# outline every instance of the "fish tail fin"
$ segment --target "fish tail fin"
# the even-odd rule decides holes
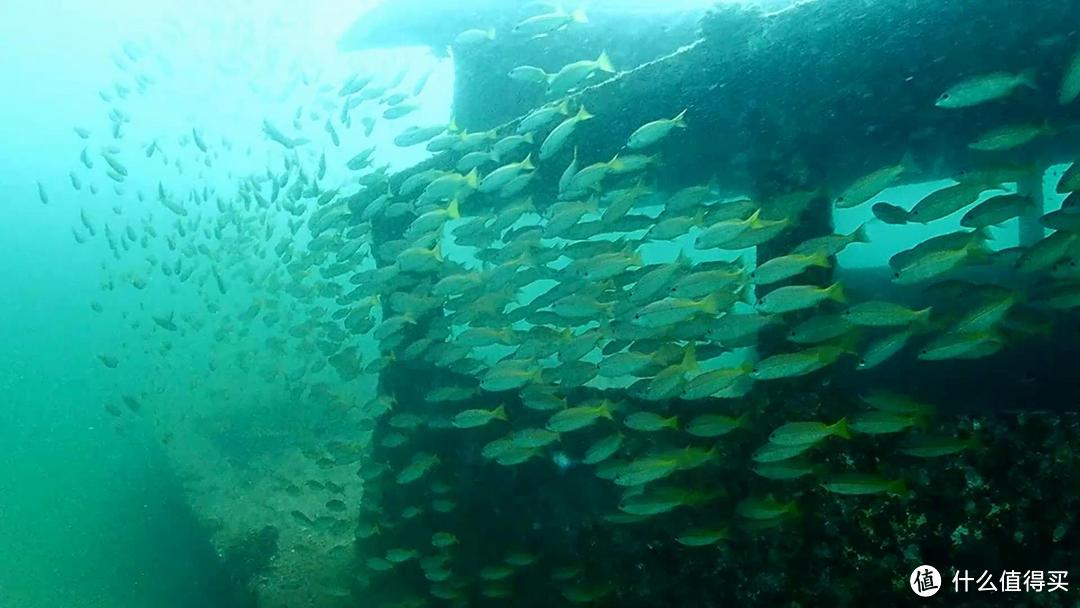
[[[759,208],[743,222],[752,227],[756,227],[760,226],[761,222],[760,218],[761,212],[761,208]]]
[[[831,263],[828,256],[823,252],[817,252],[811,256],[810,263],[811,266],[815,266],[823,268],[831,268]]]
[[[844,439],[851,439],[852,436],[848,427],[848,423],[846,418],[842,418],[829,427],[832,433]]]
[[[598,411],[600,416],[610,420],[613,419],[613,414],[609,404],[606,400],[598,406]]]
[[[494,40],[496,36],[496,29],[492,27],[493,28],[489,28],[486,32],[486,38],[489,40]]]
[[[456,196],[450,203],[447,208],[446,212],[448,217],[452,219],[460,219],[461,216],[459,208],[459,202]]]
[[[594,115],[588,112],[583,104],[579,109],[577,116],[577,119],[580,121],[588,120],[594,117]]]
[[[465,177],[466,184],[472,189],[476,189],[479,185],[478,172],[476,168],[473,168]]]
[[[499,405],[492,413],[494,418],[505,421],[508,420],[504,403]]]
[[[915,322],[919,324],[926,324],[929,322],[933,307],[929,306],[925,308],[915,312]]]
[[[679,426],[678,421],[678,416],[672,416],[664,420],[664,426],[670,428],[674,430],[678,430]]]
[[[717,294],[714,293],[707,296],[707,297],[700,301],[699,305],[700,311],[710,315],[716,315],[719,311],[719,300]]]
[[[616,71],[605,49],[598,58],[596,63],[599,70],[604,71],[609,73],[613,73]]]
[[[1020,72],[1017,77],[1017,86],[1025,86],[1038,91],[1040,88],[1037,81],[1038,71],[1036,67],[1031,67]]]
[[[532,156],[530,152],[525,159],[520,163],[520,167],[525,170],[532,170],[536,168],[532,161]]]
[[[866,223],[863,223],[851,234],[853,242],[862,243],[870,243],[870,239],[867,232],[866,227]]]
[[[841,282],[837,282],[827,288],[828,298],[839,303],[846,303],[847,300]]]
[[[673,119],[673,123],[675,127],[682,128],[686,128],[685,116],[688,110],[689,109],[684,109]]]
[[[691,265],[691,261],[689,257],[686,253],[684,249],[680,248],[676,258],[673,263],[674,265],[679,267],[686,268]]]
[[[571,13],[571,18],[573,22],[578,23],[584,24],[589,23],[588,17],[586,11],[582,8],[578,8]]]
[[[696,349],[694,343],[690,342],[687,346],[680,366],[684,372],[695,370],[698,368],[698,364],[696,356]]]
[[[523,136],[522,140],[527,143],[531,144],[535,142],[535,139],[534,132],[530,131]]]

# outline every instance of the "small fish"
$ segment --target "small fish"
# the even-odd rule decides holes
[[[101,354],[99,354],[98,357],[102,363],[106,367],[114,369],[118,367],[119,363],[118,359],[112,356]]]
[[[999,335],[991,331],[977,331],[973,332],[952,332],[944,334],[932,341],[920,351],[918,358],[922,360],[971,359],[981,358],[995,354],[1003,347],[1004,343]]]
[[[696,300],[669,298],[652,303],[643,308],[634,316],[632,323],[641,327],[656,328],[672,325],[686,320],[699,313],[714,315],[719,312],[719,297],[716,293],[701,300]]]
[[[548,88],[548,95],[553,97],[562,96],[578,88],[586,81],[599,72],[613,73],[616,71],[607,54],[604,50],[596,60],[584,60],[571,63],[564,66],[551,78]]]
[[[539,156],[540,160],[545,160],[550,158],[563,149],[563,148],[575,131],[579,124],[594,117],[594,116],[587,111],[584,106],[581,106],[577,114],[569,117],[564,120],[550,132],[541,145]]]
[[[685,531],[675,538],[677,542],[685,546],[692,547],[699,547],[712,545],[720,541],[729,539],[729,534],[726,527],[712,529],[696,528]]]
[[[1058,100],[1061,105],[1071,104],[1080,94],[1080,50],[1077,50],[1072,56],[1064,72],[1060,86]]]
[[[679,468],[679,458],[667,456],[645,456],[629,463],[618,471],[614,479],[615,484],[623,487],[638,486],[669,476]]]
[[[645,432],[654,432],[666,429],[678,430],[678,420],[677,416],[673,416],[665,418],[653,412],[647,412],[644,411],[632,413],[623,420],[624,425],[633,430]]]
[[[878,410],[903,415],[929,417],[934,413],[935,407],[925,404],[907,395],[883,390],[875,390],[861,396],[863,402]]]
[[[494,392],[509,390],[520,388],[531,382],[539,381],[541,377],[540,369],[531,361],[513,360],[506,360],[490,368],[482,380],[480,385],[484,390]]]
[[[984,133],[975,141],[967,145],[970,149],[981,151],[1007,151],[1021,146],[1050,133],[1051,129],[1046,124],[1020,123],[992,129]]]
[[[908,285],[928,281],[941,276],[959,267],[967,262],[974,256],[980,255],[985,249],[981,242],[974,241],[962,249],[938,251],[927,254],[911,262],[894,273],[894,281],[899,284]]]
[[[455,37],[453,44],[459,46],[470,46],[494,40],[496,35],[496,31],[493,27],[486,30],[482,29],[471,29],[462,32]]]
[[[808,444],[814,444],[834,435],[846,439],[852,438],[848,429],[848,422],[845,417],[832,424],[819,422],[794,422],[785,424],[770,433],[769,442],[781,446],[792,446]]]
[[[526,146],[534,143],[534,134],[530,132],[523,135],[516,134],[507,136],[498,141],[492,146],[491,153],[496,160],[503,158],[517,149],[522,146]]]
[[[588,23],[588,17],[582,8],[569,13],[559,9],[552,12],[533,16],[516,24],[512,30],[514,34],[533,37],[545,36],[565,28],[574,23],[583,24]]]
[[[419,105],[404,103],[389,107],[382,113],[382,117],[388,120],[396,120],[411,114],[419,109]]]
[[[672,119],[661,119],[647,123],[634,131],[630,136],[627,142],[627,148],[634,150],[639,150],[650,146],[667,137],[675,128],[686,128],[685,117],[688,110],[684,109]]]
[[[938,107],[952,109],[970,107],[997,100],[1008,96],[1021,87],[1038,88],[1035,78],[1036,74],[1035,70],[1031,69],[1015,74],[1004,72],[998,72],[971,77],[954,85],[940,95],[935,104]]]
[[[408,147],[429,141],[446,131],[445,125],[435,125],[437,126],[421,127],[414,126],[408,128],[400,134],[394,140],[394,144],[400,147]],[[402,189],[405,188],[403,183]]]
[[[126,395],[122,395],[122,400],[129,410],[133,412],[137,412],[141,409],[142,405],[138,400],[133,397]]]
[[[849,308],[842,313],[847,320],[856,326],[881,327],[894,327],[926,322],[932,310],[930,307],[920,310],[914,310],[895,303],[884,301],[866,301]]]
[[[685,429],[687,433],[695,436],[709,438],[723,436],[738,428],[743,428],[747,422],[748,416],[744,414],[736,418],[734,417],[719,415],[705,414],[697,417],[691,420]]]
[[[39,199],[43,205],[48,205],[49,201],[49,198],[43,184],[39,181],[37,184],[37,188]]]
[[[699,232],[694,243],[695,249],[708,249],[721,247],[728,244],[745,233],[749,231],[761,228],[766,225],[760,218],[761,211],[759,209],[745,219],[735,218],[716,222]]]
[[[479,182],[478,191],[482,193],[489,193],[499,190],[522,173],[534,170],[535,168],[533,164],[531,154],[523,160],[519,162],[507,164],[496,169],[489,173]]]
[[[534,66],[525,65],[515,67],[509,71],[508,76],[513,80],[519,82],[548,85],[554,75],[548,73],[542,69]]]
[[[576,430],[592,425],[601,418],[613,419],[611,411],[606,403],[595,406],[578,406],[559,411],[550,417],[546,426],[548,430],[560,433]]]
[[[397,564],[405,562],[418,557],[419,553],[416,550],[397,548],[388,549],[385,555],[385,559],[390,563]]]
[[[1060,194],[1070,194],[1080,189],[1080,161],[1071,164],[1063,173],[1056,187],[1055,191]]]
[[[1034,201],[1030,196],[1015,194],[1007,194],[994,196],[980,203],[964,214],[960,221],[961,226],[978,229],[996,226],[1021,215],[1034,207]]]
[[[448,532],[435,532],[432,536],[432,545],[437,548],[446,548],[454,545],[458,543],[458,540],[456,536]]]
[[[848,473],[835,475],[826,479],[821,485],[826,491],[844,495],[864,495],[886,493],[904,497],[910,494],[905,481],[898,479],[887,479],[877,475]]]
[[[754,462],[761,463],[769,463],[785,461],[796,457],[804,453],[814,446],[815,444],[810,443],[798,445],[786,446],[777,445],[772,443],[767,443],[754,452],[751,457]]]
[[[843,303],[846,301],[842,285],[838,282],[828,287],[820,287],[809,285],[799,285],[785,286],[770,292],[761,298],[757,307],[759,311],[770,314],[781,314],[801,310],[815,306],[827,300]]]
[[[822,253],[827,256],[835,256],[853,243],[871,243],[864,223],[848,235],[841,235],[837,234],[812,238],[798,245],[792,253],[799,254],[807,254]]]
[[[758,463],[753,466],[753,471],[760,476],[767,479],[780,481],[798,479],[808,475],[817,473],[820,467],[802,459],[789,459],[775,462],[768,462]]]
[[[955,454],[979,445],[977,439],[973,437],[966,439],[944,436],[918,435],[910,438],[900,449],[900,453],[910,456],[921,458],[933,458]]]
[[[596,465],[606,460],[615,454],[621,446],[624,439],[622,434],[616,433],[598,440],[588,447],[582,462],[588,465]]]
[[[759,381],[775,380],[796,377],[812,373],[834,363],[839,357],[847,351],[844,347],[829,345],[823,345],[792,353],[783,353],[770,356],[758,362],[751,371],[750,377]]]
[[[981,194],[986,189],[983,184],[962,182],[951,186],[940,189],[928,195],[915,204],[907,216],[910,222],[925,224],[946,217],[966,207],[975,203]]]
[[[856,180],[837,197],[834,203],[837,208],[850,208],[858,206],[876,197],[884,190],[896,184],[900,177],[908,173],[916,172],[915,164],[909,155],[905,155],[899,164],[881,168]]]
[[[828,257],[822,251],[812,254],[791,254],[774,258],[762,263],[749,275],[756,285],[767,285],[793,277],[803,273],[810,267],[829,268],[831,264]]]
[[[752,520],[771,520],[795,515],[799,513],[796,501],[780,502],[770,496],[764,497],[748,497],[736,505],[736,513],[741,517]]]
[[[682,389],[681,398],[689,400],[702,399],[713,397],[720,397],[728,393],[742,381],[746,380],[753,368],[752,364],[747,363],[735,368],[721,369],[714,370],[697,375],[686,382]]]
[[[463,411],[454,416],[451,422],[456,428],[471,428],[483,426],[494,420],[500,420],[504,421],[508,420],[504,404],[499,406],[492,410],[474,409]]]
[[[850,429],[858,433],[875,435],[896,433],[901,432],[915,426],[925,426],[925,418],[920,414],[902,414],[877,410],[865,412],[854,415],[849,425]]]
[[[903,330],[877,339],[868,345],[862,355],[857,365],[858,370],[872,369],[890,358],[905,347],[912,335],[911,330]]]
[[[1063,231],[1058,231],[1044,238],[1028,248],[1016,262],[1016,268],[1022,273],[1034,273],[1047,270],[1052,267],[1067,254],[1077,240],[1078,234]]]
[[[553,122],[561,116],[568,116],[570,113],[568,99],[564,99],[560,102],[555,104],[548,104],[537,109],[526,115],[517,126],[516,133],[521,134],[532,133],[545,127]]]

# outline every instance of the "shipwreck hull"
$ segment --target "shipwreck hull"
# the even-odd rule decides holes
[[[739,8],[717,9],[702,18],[698,34],[679,48],[651,58],[623,55],[623,61],[641,65],[572,95],[597,118],[583,123],[575,139],[582,164],[611,159],[638,125],[688,109],[688,128],[656,147],[664,159],[656,187],[670,191],[711,180],[733,194],[765,195],[819,186],[833,189],[910,154],[921,162],[920,182],[952,176],[986,158],[967,146],[987,129],[1024,112],[1063,127],[1019,152],[995,155],[1000,162],[1033,162],[1042,167],[1073,160],[1080,145],[1077,131],[1064,127],[1080,119],[1080,105],[1064,107],[1056,102],[1057,80],[1079,41],[1074,28],[1080,20],[1080,0],[1051,0],[1036,7],[1012,0],[969,2],[818,0],[775,13]],[[747,600],[750,583],[743,574],[724,578],[735,586],[708,585],[725,559],[737,559],[725,550],[690,560],[667,545],[638,542],[631,527],[603,524],[598,505],[609,511],[619,502],[619,488],[598,483],[592,471],[575,463],[537,459],[515,467],[499,466],[478,456],[482,447],[498,435],[497,431],[466,433],[450,428],[417,430],[408,452],[380,446],[380,439],[393,432],[383,418],[374,429],[372,459],[394,471],[406,466],[413,451],[432,452],[452,478],[449,489],[437,497],[428,488],[399,484],[390,473],[366,482],[362,524],[441,497],[455,502],[452,512],[425,511],[418,517],[357,543],[358,563],[397,547],[428,546],[432,531],[451,530],[466,542],[454,551],[467,563],[498,563],[514,548],[523,547],[556,564],[587,560],[588,579],[612,582],[611,606],[719,606]],[[1009,373],[1021,362],[1074,360],[1072,347],[1052,340],[1032,342],[1024,351],[977,366],[947,365],[931,373],[904,364],[824,387],[813,376],[760,398],[800,408],[806,401],[848,395],[882,379],[902,387],[917,373],[953,390],[982,383],[974,398],[1000,396],[993,386],[1013,388],[996,402],[1023,409],[1025,385],[1040,384],[1039,404],[1070,402],[1058,365],[1021,381]],[[496,41],[480,52],[459,52],[455,113],[461,126],[512,133],[520,117],[544,101],[543,94],[503,77],[505,67],[519,61],[518,45]],[[938,110],[933,101],[953,82],[989,69],[1018,71],[1038,64],[1040,90],[1026,91],[1005,107],[972,113]],[[417,377],[474,386],[476,379],[417,361],[393,361],[380,373],[380,393],[394,397],[396,412],[424,413],[428,406]],[[792,555],[789,563],[746,563],[787,573],[761,602],[789,601],[782,590],[803,589],[805,601],[851,603],[851,596],[822,588],[821,573],[802,567],[816,559],[810,552]],[[375,606],[401,601],[431,586],[419,568],[409,567],[358,576],[356,595]],[[801,231],[757,252],[761,259],[781,254],[806,237],[832,232],[830,199],[823,195],[798,219]],[[552,606],[566,601],[545,577],[523,577],[513,582],[514,606]],[[887,269],[851,272],[840,269],[836,275],[866,293],[897,292],[901,300],[918,298],[890,284]],[[571,161],[569,149],[537,170],[538,201],[555,192],[560,170]],[[523,410],[519,393],[480,393],[468,407]],[[375,223],[375,247],[400,240],[410,221],[399,218]],[[809,520],[785,531],[809,547],[828,545],[831,531],[810,527]],[[453,168],[455,157],[439,155],[390,179],[393,189],[420,170]],[[587,51],[607,47],[616,65],[629,42],[604,31]],[[933,544],[923,554],[945,562],[978,554]],[[895,602],[895,591],[884,585],[875,596],[860,595],[859,604]],[[583,53],[576,47],[545,46],[557,63]],[[633,402],[625,395],[584,388],[571,393]],[[722,454],[725,460],[748,462],[750,446],[742,445]],[[486,211],[484,199],[474,198],[464,204],[465,215]],[[558,452],[581,455],[586,446],[568,440]],[[423,336],[438,312],[416,324],[412,337]],[[409,288],[426,293],[432,283],[422,278]],[[707,404],[687,405],[686,416],[707,410]],[[358,211],[370,200],[362,193],[352,203]],[[712,478],[702,475],[688,482],[708,486]],[[989,369],[1000,384],[984,382]],[[393,256],[383,256],[379,265],[393,264]],[[484,75],[483,67],[495,64],[500,68]],[[871,555],[871,546],[851,550]],[[626,31],[637,38],[645,28]]]

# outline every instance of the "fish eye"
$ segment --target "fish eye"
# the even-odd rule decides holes
[[[897,272],[894,273],[894,278],[900,278],[901,274],[898,270]]]

